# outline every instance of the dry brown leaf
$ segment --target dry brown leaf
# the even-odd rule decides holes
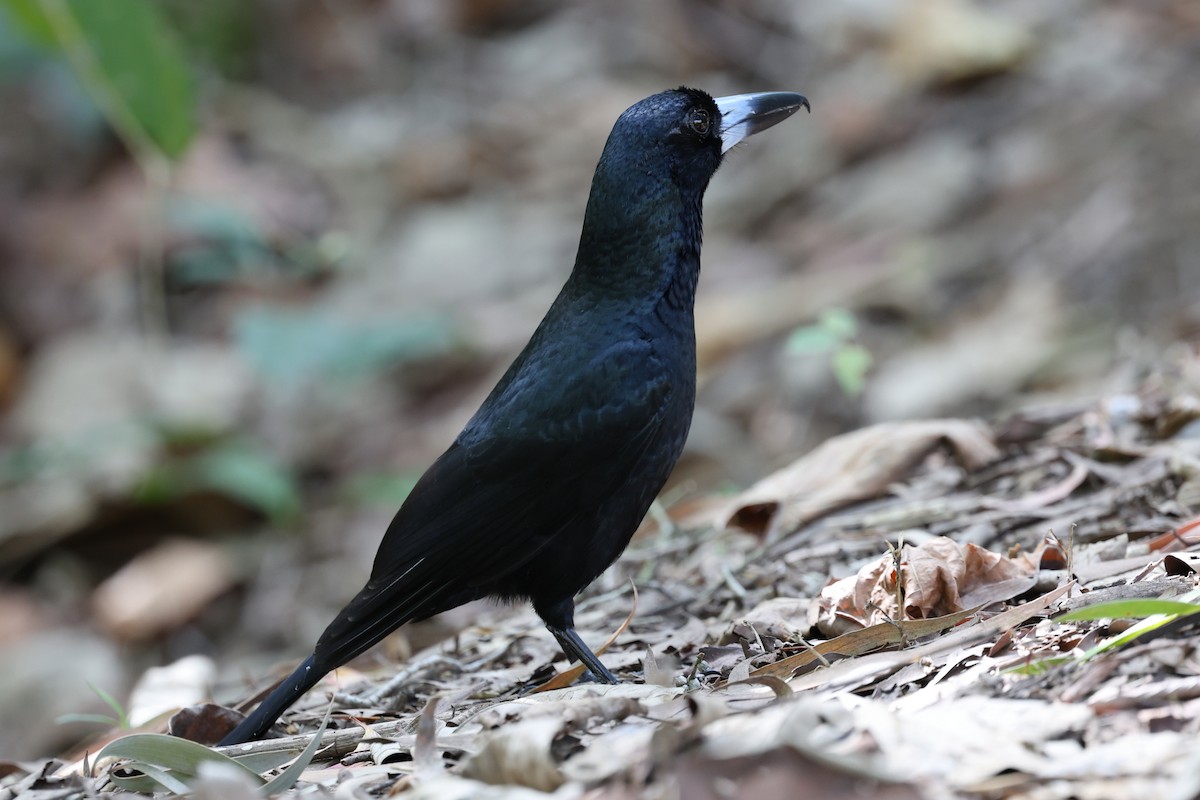
[[[179,709],[168,719],[167,730],[170,735],[207,745],[214,745],[232,730],[245,717],[236,711],[214,703],[201,703]]]
[[[6,408],[16,394],[21,362],[15,342],[6,328],[0,325],[0,409]]]
[[[1179,553],[1165,556],[1163,560],[1163,566],[1167,574],[1177,576],[1195,574],[1200,566],[1200,553]]]
[[[1000,457],[990,429],[980,421],[951,419],[882,423],[832,438],[791,465],[762,480],[736,497],[718,516],[718,525],[737,527],[772,539],[795,530],[810,521],[844,505],[884,494],[890,484],[902,479],[913,465],[942,443],[948,443],[967,469],[977,468]]]
[[[1075,584],[1067,583],[1033,600],[1010,609],[980,623],[962,627],[936,639],[901,651],[874,653],[837,662],[826,668],[806,673],[791,679],[790,684],[794,691],[823,687],[830,691],[867,684],[898,667],[959,648],[973,645],[1016,627],[1044,612],[1070,590]]]
[[[764,666],[751,673],[752,678],[771,676],[786,678],[792,677],[797,670],[819,660],[823,656],[836,655],[846,657],[869,653],[890,645],[927,636],[957,625],[973,615],[978,609],[971,608],[956,612],[939,618],[919,620],[910,620],[898,623],[886,622],[863,629],[853,631],[815,645],[808,650]]]
[[[818,597],[819,609],[817,626],[825,635],[841,635],[849,630],[894,620],[939,617],[973,606],[984,605],[1016,596],[1032,587],[1036,579],[1038,561],[1033,555],[1023,553],[1014,558],[992,552],[973,544],[961,544],[945,537],[938,537],[916,547],[906,546],[903,550],[902,610],[897,605],[897,577],[892,555],[887,554],[861,568],[858,573],[827,586]]]
[[[1076,463],[1068,476],[1058,483],[1046,488],[1012,500],[989,498],[983,498],[982,504],[987,507],[1011,513],[1030,511],[1057,503],[1065,499],[1086,480],[1090,471],[1085,463]]]

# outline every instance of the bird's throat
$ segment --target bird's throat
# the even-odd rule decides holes
[[[702,236],[702,195],[684,198],[675,186],[666,186],[657,191],[640,193],[632,198],[616,198],[594,184],[569,285],[592,296],[619,299],[652,307],[664,302],[675,308],[691,310],[699,277]]]

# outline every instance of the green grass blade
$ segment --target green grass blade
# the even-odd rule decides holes
[[[310,763],[317,752],[329,721],[333,705],[331,701],[323,720],[311,742],[296,760],[277,776],[262,787],[260,792],[265,797],[288,790],[294,786]]]
[[[1200,605],[1180,601],[1151,598],[1121,600],[1099,603],[1072,611],[1057,618],[1059,622],[1107,619],[1143,619],[1159,614],[1178,616],[1184,616],[1200,612]]]

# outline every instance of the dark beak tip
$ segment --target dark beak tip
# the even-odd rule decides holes
[[[811,115],[811,104],[807,97],[799,93],[787,92],[774,93],[774,108],[766,107],[764,116],[780,115],[780,119],[789,117],[796,113],[802,108]]]
[[[794,113],[802,108],[811,114],[811,105],[809,100],[806,96],[796,93],[792,93],[794,99],[788,108],[789,113]]]

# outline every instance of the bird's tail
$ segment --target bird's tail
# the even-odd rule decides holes
[[[238,744],[258,739],[268,731],[283,712],[318,682],[325,673],[314,669],[314,656],[309,656],[293,673],[271,692],[249,716],[219,742],[218,746]]]

